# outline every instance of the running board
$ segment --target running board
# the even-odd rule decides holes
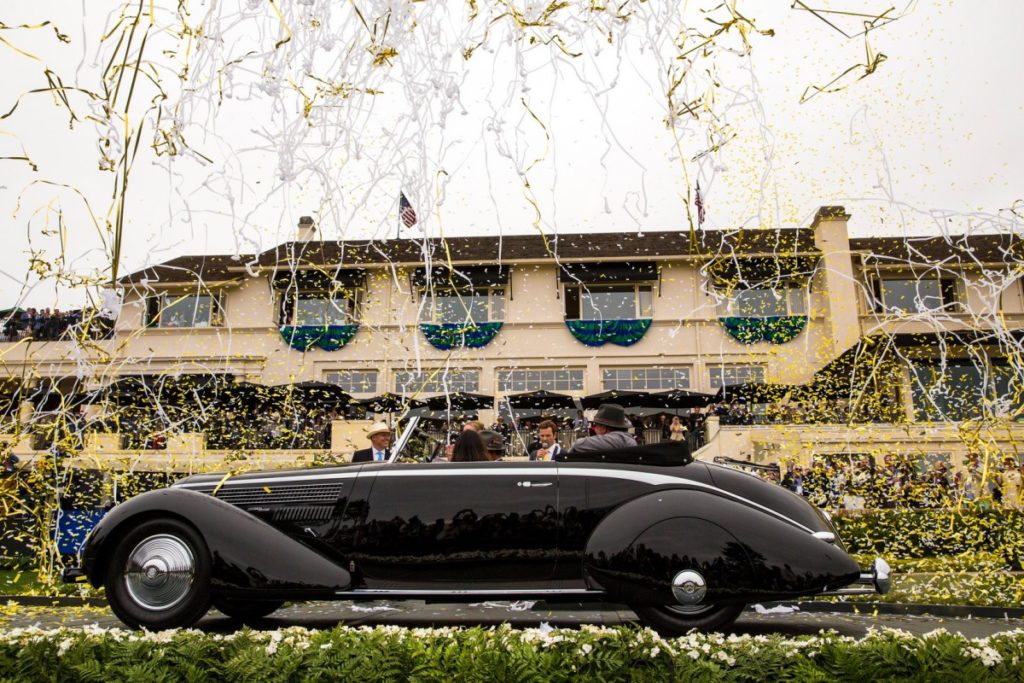
[[[519,589],[513,590],[487,589],[356,589],[335,592],[335,599],[360,600],[382,600],[386,599],[466,602],[472,600],[543,600],[551,602],[561,601],[565,602],[601,600],[607,599],[607,594],[603,591],[584,589]]]

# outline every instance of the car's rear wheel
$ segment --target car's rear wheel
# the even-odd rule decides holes
[[[273,601],[245,600],[234,598],[216,597],[213,601],[213,606],[226,616],[245,622],[259,620],[271,614],[283,605],[283,601],[277,600]]]
[[[720,629],[732,624],[744,610],[745,604],[716,605],[712,604],[687,606],[679,605],[637,605],[631,607],[643,623],[665,635],[674,636],[681,635],[693,629],[705,631]]]
[[[105,584],[108,601],[112,610],[119,619],[130,627],[157,630],[191,626],[205,614],[210,604],[209,582],[211,562],[205,542],[193,527],[176,519],[151,519],[128,531],[115,548],[107,572]]]

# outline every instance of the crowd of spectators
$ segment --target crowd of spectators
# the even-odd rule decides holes
[[[223,450],[329,449],[331,445],[331,422],[341,417],[337,409],[318,406],[305,406],[297,403],[280,406],[266,406],[244,411],[244,416],[230,409],[214,411],[202,429],[206,434],[206,445],[208,449]]]
[[[79,334],[83,333],[92,339],[100,339],[109,338],[113,331],[113,323],[111,319],[80,310],[68,311],[47,308],[43,309],[28,308],[10,311],[0,319],[0,334],[4,342],[12,342],[27,338],[43,341],[53,341],[66,338],[70,330],[79,330]]]
[[[837,398],[813,403],[803,401],[793,400],[759,403],[741,400],[710,403],[702,412],[705,416],[713,415],[718,417],[721,425],[744,426],[770,424],[846,424],[850,422],[889,422],[893,408],[890,404],[879,401],[875,411],[862,410],[860,414],[854,414],[847,399]]]
[[[955,470],[945,461],[937,461],[926,467],[916,466],[914,461],[886,455],[878,466],[870,455],[840,459],[815,459],[807,466],[793,466],[779,479],[778,470],[762,469],[762,475],[803,496],[818,507],[833,510],[912,508],[947,508],[966,503],[987,504],[1015,509],[1024,509],[1022,482],[1024,478],[1024,465],[1011,456],[991,459],[986,465],[977,454],[969,454],[963,466]]]

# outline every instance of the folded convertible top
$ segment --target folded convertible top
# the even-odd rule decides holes
[[[595,452],[573,453],[569,451],[562,451],[557,459],[564,462],[597,462],[613,464],[633,464],[653,466],[680,466],[694,462],[686,441],[669,441],[656,444],[645,445],[629,448]]]

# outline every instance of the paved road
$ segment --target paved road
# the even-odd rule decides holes
[[[315,629],[330,628],[341,623],[348,625],[368,625],[391,624],[414,627],[464,625],[493,625],[507,623],[523,627],[533,627],[545,622],[555,627],[571,627],[586,623],[609,625],[635,623],[636,617],[629,609],[603,605],[602,609],[580,606],[547,606],[542,603],[487,603],[472,605],[432,604],[412,601],[403,603],[366,603],[332,602],[300,603],[285,607],[260,623],[258,627],[267,630],[296,625]],[[1024,620],[797,612],[760,614],[751,610],[745,613],[729,631],[734,633],[797,635],[813,634],[823,629],[832,629],[844,635],[861,637],[872,627],[899,628],[919,635],[941,628],[973,638],[985,637],[1001,631],[1024,628]],[[0,609],[0,629],[36,625],[47,628],[96,624],[102,627],[121,627],[120,623],[107,608],[81,607],[34,607],[9,605]],[[199,623],[198,628],[211,632],[223,632],[237,629],[238,623],[212,611]]]

